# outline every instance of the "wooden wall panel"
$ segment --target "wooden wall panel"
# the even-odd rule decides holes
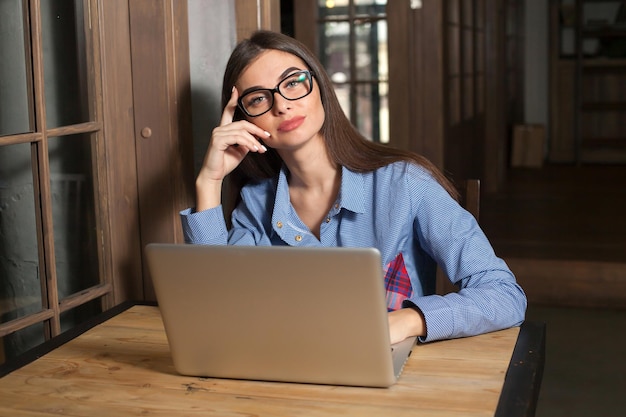
[[[178,211],[193,204],[190,196],[193,174],[192,150],[190,122],[189,61],[188,53],[186,1],[167,0],[162,2],[130,1],[129,6],[133,81],[134,125],[134,141],[136,148],[141,237],[141,247],[153,242],[183,242]],[[144,299],[152,300],[156,297],[148,272],[144,268]]]
[[[236,22],[237,26],[236,30],[237,34],[237,40],[240,41],[248,37],[253,31],[261,29],[271,30],[280,32],[280,0],[235,0]]]
[[[411,9],[409,2],[389,2],[387,7],[389,38],[389,68],[391,80],[389,87],[390,131],[390,144],[399,148],[412,150],[424,155],[439,167],[444,169],[443,72],[443,57],[444,53],[442,31],[443,9],[440,1],[431,0],[422,2],[422,8]]]
[[[138,300],[143,298],[140,231],[139,226],[139,205],[137,191],[137,171],[134,138],[134,125],[128,0],[116,1],[100,0],[98,4],[100,14],[103,94],[104,145],[106,156],[106,172],[100,174],[107,176],[109,198],[106,202],[109,208],[108,230],[110,246],[104,249],[110,253],[110,262],[106,267],[105,273],[111,275],[114,285],[114,305],[129,299]]]

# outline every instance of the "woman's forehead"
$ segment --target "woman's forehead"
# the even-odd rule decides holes
[[[253,86],[267,86],[272,87],[282,79],[286,74],[284,72],[291,68],[295,69],[307,69],[306,64],[298,57],[290,53],[276,50],[267,50],[262,53],[244,69],[239,78],[237,84],[239,87],[246,88]]]

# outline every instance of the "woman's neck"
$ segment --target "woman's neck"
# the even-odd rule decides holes
[[[336,191],[340,182],[341,174],[341,167],[331,160],[325,147],[322,141],[318,141],[315,146],[310,146],[304,147],[295,151],[286,151],[280,152],[281,156],[289,171],[289,184],[290,188],[297,188],[301,190],[326,193],[332,190]]]

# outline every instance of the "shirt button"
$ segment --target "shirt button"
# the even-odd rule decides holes
[[[276,225],[278,228],[282,228],[283,227],[283,223],[280,221],[279,220],[276,224]]]
[[[340,208],[340,204],[338,203],[336,203],[334,207],[336,208],[334,209],[339,209]]]
[[[296,235],[295,238],[296,241],[299,242],[302,240],[302,236],[300,235]]]
[[[331,219],[330,217],[327,217],[325,220],[326,223],[330,223]]]

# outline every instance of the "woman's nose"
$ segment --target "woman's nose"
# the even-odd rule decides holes
[[[274,100],[273,111],[279,114],[285,113],[287,111],[291,108],[291,101],[286,99],[281,95],[279,94],[275,94],[274,96]]]

